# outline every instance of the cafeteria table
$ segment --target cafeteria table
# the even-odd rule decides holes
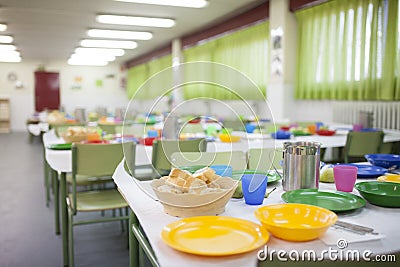
[[[71,160],[71,150],[54,150],[48,149],[48,145],[53,144],[64,143],[63,139],[56,136],[54,129],[53,129],[43,135],[44,154],[46,161],[44,165],[51,169],[53,175],[58,174],[58,179],[54,179],[54,186],[59,187],[60,196],[61,222],[65,222],[67,214],[65,197],[66,187],[66,174],[72,171]],[[238,150],[246,152],[249,148],[282,148],[284,142],[289,140],[277,140],[273,139],[268,136],[261,136],[248,134],[243,136],[240,142],[234,143],[226,143],[218,141],[207,143],[207,152],[234,151]],[[344,147],[346,140],[346,135],[343,133],[332,136],[320,136],[316,135],[308,136],[300,136],[290,139],[290,141],[309,141],[320,142],[323,147]],[[150,164],[151,160],[152,146],[137,145],[136,152],[136,160],[135,162],[137,166]],[[385,131],[385,135],[384,142],[391,142],[400,141],[400,132],[394,131]],[[61,233],[63,237],[63,246],[65,250],[67,246],[66,225],[62,224]],[[56,232],[59,224],[59,217],[58,206],[56,203],[55,208],[55,218]],[[64,264],[67,265],[67,256],[64,254]]]
[[[178,251],[165,244],[161,238],[161,230],[168,224],[181,219],[164,213],[162,205],[156,200],[150,186],[150,181],[136,181],[125,171],[121,162],[114,173],[113,178],[123,196],[136,216],[152,248],[160,266],[164,267],[195,266],[203,267],[212,266],[226,267],[239,266],[257,266],[257,256],[258,250],[242,254],[236,255],[215,257],[199,256]],[[365,207],[338,215],[340,220],[373,228],[379,235],[368,241],[358,242],[347,241],[349,250],[357,250],[361,252],[368,250],[375,255],[381,254],[390,255],[400,253],[400,231],[398,231],[398,224],[400,216],[400,209],[379,207],[367,203]],[[319,239],[306,242],[290,242],[271,237],[267,243],[268,251],[274,250],[278,251],[283,250],[287,252],[294,250],[298,251],[313,250],[319,255],[325,250],[338,248],[334,245],[328,245]],[[248,220],[259,224],[253,212],[260,206],[246,205],[243,199],[231,199],[226,206],[225,212],[220,216],[229,216]],[[268,186],[267,191],[276,186],[277,190],[264,200],[263,205],[279,203],[284,203],[280,196],[283,192],[282,186],[280,182]],[[348,237],[349,233],[338,230],[331,227],[326,234],[332,237]],[[320,183],[320,189],[328,191],[334,191],[334,184]],[[353,239],[355,234],[349,234]],[[358,194],[355,189],[353,193]]]

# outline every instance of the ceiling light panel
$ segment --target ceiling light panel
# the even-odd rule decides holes
[[[5,24],[1,24],[0,22],[0,31],[6,31],[7,29],[7,25]]]
[[[78,54],[97,54],[101,55],[104,54],[116,56],[121,56],[125,53],[123,49],[102,48],[92,48],[80,47],[75,49],[75,53]]]
[[[7,44],[0,44],[0,51],[12,51],[16,50],[16,46],[15,45]]]
[[[68,61],[68,64],[71,65],[89,66],[106,66],[108,63],[108,61],[98,60],[87,60],[83,59],[83,60],[78,59],[74,59],[70,58]]]
[[[152,33],[148,32],[127,31],[119,30],[111,30],[93,29],[89,29],[87,33],[89,37],[102,38],[118,39],[133,40],[149,40],[153,37]]]
[[[174,26],[176,22],[172,19],[162,18],[140,17],[129,16],[113,15],[98,15],[96,18],[99,23],[111,24],[124,25],[130,25],[139,26],[154,27],[169,28]]]
[[[0,35],[0,43],[12,43],[14,39],[12,36]]]
[[[94,40],[86,39],[81,41],[81,46],[86,47],[90,47],[109,48],[113,48],[130,49],[134,49],[137,47],[137,43],[133,41],[125,41],[117,40],[119,41],[113,40]]]
[[[115,0],[113,1],[126,2],[144,4],[162,5],[169,6],[183,7],[194,8],[202,8],[206,6],[207,6],[208,2],[205,0]]]
[[[72,54],[70,58],[76,60],[92,60],[109,61],[113,61],[117,58],[115,56],[106,54]]]
[[[21,62],[21,60],[22,60],[20,56],[4,55],[0,54],[0,62]]]

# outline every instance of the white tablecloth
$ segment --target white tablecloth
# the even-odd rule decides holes
[[[152,193],[148,182],[137,182],[125,172],[122,163],[117,168],[113,176],[115,182],[139,220],[154,250],[156,256],[159,262],[162,267],[211,266],[227,267],[238,266],[256,266],[257,260],[257,251],[244,254],[224,257],[205,257],[188,254],[174,250],[165,244],[160,238],[160,234],[164,226],[179,219],[171,216],[164,213],[162,205],[151,197]],[[338,215],[341,220],[374,228],[376,232],[385,235],[384,239],[349,244],[347,249],[363,251],[368,249],[375,254],[400,252],[400,231],[398,231],[398,224],[400,216],[400,209],[395,209],[378,207],[367,203],[366,207],[350,213]],[[320,253],[329,247],[320,240],[316,240],[308,242],[288,242],[272,237],[267,244],[269,250],[286,250],[284,251],[296,250],[300,252],[307,249]],[[231,199],[226,207],[226,211],[220,215],[236,217],[249,220],[258,223],[258,221],[254,215],[254,211],[260,206],[250,206],[245,204],[243,199]],[[277,185],[277,190],[271,194],[269,198],[265,199],[263,205],[278,203],[283,203],[280,197],[283,191],[280,182]],[[334,184],[320,184],[320,189],[327,190],[334,190]],[[338,249],[336,246],[331,248]],[[271,189],[270,185],[267,190]]]

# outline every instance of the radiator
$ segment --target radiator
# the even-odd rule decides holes
[[[400,101],[394,102],[372,101],[342,101],[333,103],[333,121],[335,122],[349,124],[360,123],[360,111],[368,112],[372,113],[373,120],[372,124],[374,128],[391,129],[396,130],[400,130]]]

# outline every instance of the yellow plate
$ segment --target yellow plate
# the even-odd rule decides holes
[[[377,180],[383,182],[391,182],[400,183],[400,175],[390,174],[389,175],[383,176],[378,177]]]
[[[221,216],[198,216],[183,219],[172,223],[165,226],[161,233],[162,240],[168,245],[177,250],[188,253],[200,255],[215,256],[222,256],[242,253],[254,250],[265,244],[269,240],[269,235],[267,231],[259,225],[250,221],[231,217]]]

